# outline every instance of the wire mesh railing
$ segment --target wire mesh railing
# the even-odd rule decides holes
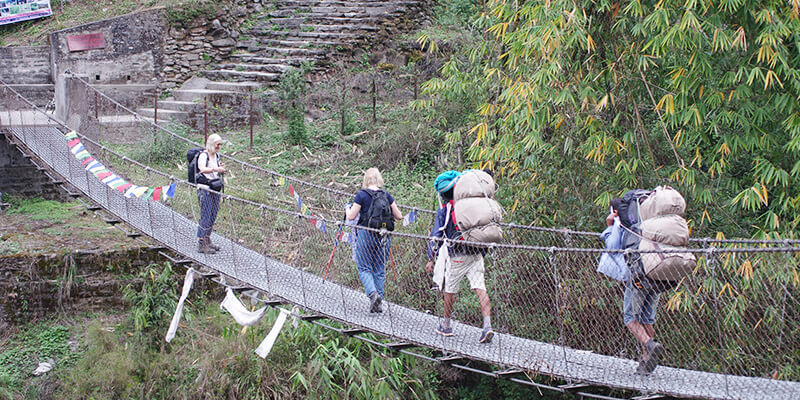
[[[122,196],[86,171],[68,150],[65,138],[41,132],[36,123],[25,124],[25,119],[40,114],[9,88],[2,88],[2,101],[23,110],[5,110],[4,126],[15,125],[9,132],[24,144],[35,140],[45,144],[36,154],[43,159],[68,165],[68,180],[115,208],[123,219],[168,246],[212,267],[223,258],[231,264],[231,276],[263,282],[261,288],[271,293],[287,287],[296,287],[289,301],[305,306],[321,298],[317,312],[356,324],[379,314],[385,324],[375,330],[392,337],[416,338],[413,342],[444,351],[472,354],[480,360],[535,371],[550,371],[559,363],[558,376],[619,387],[649,389],[671,394],[687,394],[670,389],[678,385],[698,386],[697,376],[683,376],[661,366],[646,381],[630,379],[632,383],[613,382],[612,375],[632,376],[635,363],[608,364],[601,378],[588,377],[586,368],[598,362],[594,355],[610,356],[601,360],[637,360],[641,349],[622,323],[621,309],[624,286],[595,272],[603,244],[595,234],[547,228],[508,226],[505,243],[492,246],[485,254],[485,286],[491,302],[493,328],[500,334],[492,345],[478,344],[478,328],[483,323],[476,298],[464,282],[454,306],[455,336],[446,338],[435,334],[436,324],[424,323],[405,308],[439,316],[443,314],[442,298],[423,267],[427,259],[429,220],[423,219],[390,233],[364,229],[358,235],[374,236],[374,242],[362,248],[361,256],[383,265],[385,303],[380,313],[372,313],[354,258],[353,244],[339,238],[339,230],[351,234],[353,228],[341,226],[342,204],[353,195],[242,164],[231,173],[254,171],[256,186],[226,187],[220,212],[214,226],[215,238],[226,238],[218,255],[196,253],[197,237],[174,215],[152,205],[153,201]],[[662,366],[731,376],[769,378],[742,388],[725,379],[719,396],[697,393],[698,397],[740,397],[743,390],[751,391],[756,399],[785,388],[782,383],[800,380],[800,303],[798,299],[800,247],[795,241],[697,240],[688,250],[698,258],[696,270],[662,295],[657,311],[656,337],[667,349]],[[166,205],[187,221],[198,221],[197,188],[172,174],[157,170],[144,160],[127,156],[93,139],[81,135],[82,142],[95,159],[130,181],[159,185],[176,182],[175,194]],[[531,342],[514,339],[529,339],[552,346],[550,355],[531,356]],[[171,153],[180,163],[185,150],[194,145],[170,135],[179,150]],[[288,272],[271,267],[273,260],[295,268]],[[354,290],[363,293],[355,298],[345,294]],[[51,120],[62,132],[69,128]],[[318,284],[320,276],[331,284]],[[300,204],[294,193],[302,193]],[[17,111],[17,120],[8,116]]]

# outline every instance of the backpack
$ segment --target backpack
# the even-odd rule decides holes
[[[474,169],[465,171],[459,175],[454,187],[453,220],[464,240],[476,242],[495,243],[501,242],[503,238],[503,232],[500,225],[503,211],[502,207],[494,198],[496,187],[494,179],[487,173],[481,170]]]
[[[203,148],[192,148],[187,151],[186,155],[188,167],[188,174],[187,178],[189,183],[193,183],[195,184],[204,182],[198,182],[198,179],[205,179],[204,175],[200,173],[197,165],[197,161],[199,157],[199,154],[206,150]],[[208,166],[208,160],[207,158],[206,166]]]
[[[655,250],[665,250],[678,249],[688,245],[689,231],[688,226],[682,216],[685,209],[685,199],[675,190],[667,186],[657,188],[653,191],[631,190],[622,197],[622,203],[615,204],[624,228],[622,249]],[[625,256],[631,271],[631,280],[634,286],[640,289],[659,293],[673,288],[682,277],[692,272],[696,264],[696,259],[692,253],[647,253],[631,252]]]
[[[385,229],[392,232],[394,229],[395,222],[388,196],[388,193],[382,190],[372,191],[374,190],[364,189],[367,194],[371,197],[371,204],[366,216],[366,226],[376,229]]]

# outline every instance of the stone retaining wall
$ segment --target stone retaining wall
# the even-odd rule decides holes
[[[33,319],[47,317],[61,312],[92,311],[106,311],[110,308],[118,308],[123,305],[122,288],[129,284],[137,284],[136,280],[129,277],[137,272],[142,266],[165,261],[157,251],[146,248],[139,248],[103,253],[88,251],[77,251],[60,254],[17,254],[0,256],[0,327],[25,323]]]
[[[66,196],[60,189],[53,184],[45,174],[40,171],[11,144],[7,143],[4,136],[0,135],[0,192],[16,194],[31,197],[41,197],[46,199],[59,200],[65,200]]]

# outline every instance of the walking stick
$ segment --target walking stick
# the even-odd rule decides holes
[[[323,278],[323,283],[326,281],[330,266],[332,262],[336,250],[338,246],[340,236],[344,227],[346,218],[346,213],[345,216],[341,222],[338,230],[335,236],[335,243],[326,266]]]
[[[392,268],[395,281],[397,281],[396,265],[395,264],[392,251],[390,247],[389,251],[390,261],[392,265]]]

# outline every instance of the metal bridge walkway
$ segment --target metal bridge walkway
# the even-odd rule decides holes
[[[800,399],[800,382],[780,381],[762,378],[735,376],[659,366],[650,376],[635,375],[636,361],[608,356],[498,333],[491,344],[478,344],[480,329],[455,322],[454,326],[455,336],[446,338],[434,333],[440,317],[386,301],[385,313],[371,314],[364,311],[364,293],[330,282],[324,282],[321,277],[289,266],[215,234],[213,241],[223,249],[213,256],[197,253],[196,223],[161,203],[140,198],[127,198],[86,172],[68,149],[62,132],[54,127],[9,128],[10,133],[55,172],[85,195],[121,220],[185,257],[273,296],[279,297],[319,315],[346,323],[402,342],[434,349],[466,358],[483,361],[509,369],[518,369],[557,377],[574,382],[681,397],[739,399]]]

